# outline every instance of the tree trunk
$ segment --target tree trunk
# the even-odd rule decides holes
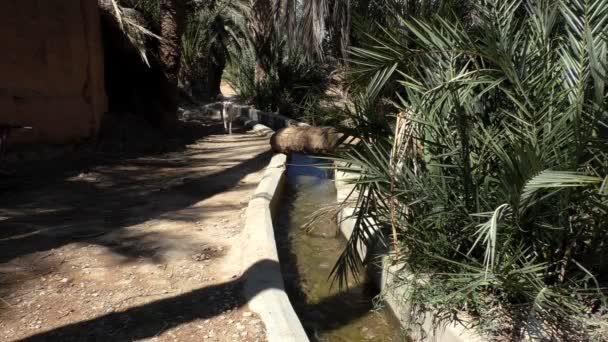
[[[185,21],[185,7],[184,0],[161,0],[160,29],[160,34],[163,39],[160,43],[159,48],[160,57],[166,82],[163,86],[163,91],[165,96],[164,103],[162,110],[162,126],[170,130],[177,126],[178,91],[178,76],[180,67],[181,55],[181,37],[183,33]]]
[[[221,82],[223,71],[225,67],[225,64],[220,64],[213,61],[209,61],[208,66],[208,72],[207,79],[208,83],[207,86],[209,95],[212,99],[216,99],[221,93]]]
[[[251,0],[252,15],[251,22],[251,29],[253,33],[254,43],[256,54],[255,78],[256,86],[262,83],[268,78],[268,69],[271,63],[272,57],[272,40],[274,33],[274,24],[273,5],[270,0]]]
[[[210,44],[208,56],[208,73],[207,78],[209,95],[213,98],[215,98],[222,93],[220,88],[222,76],[226,63],[226,56],[227,52],[225,40],[226,34],[224,27],[224,20],[222,16],[218,14],[213,23],[211,29],[215,36],[215,38]]]
[[[256,59],[255,74],[255,83],[256,85],[260,85],[265,82],[268,76],[264,66],[262,62],[258,59]]]

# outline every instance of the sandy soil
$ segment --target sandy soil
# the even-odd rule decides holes
[[[244,222],[245,207],[270,158],[267,139],[241,130],[231,136],[223,134],[219,123],[196,119],[203,115],[192,110],[187,113],[191,125],[198,127],[200,135],[184,148],[162,153],[142,153],[136,156],[101,154],[69,166],[66,160],[29,167],[10,187],[0,188],[0,341],[57,341],[265,341],[265,332],[262,322],[247,309],[241,290],[240,252],[244,243],[240,235]]]
[[[223,96],[230,98],[233,98],[237,96],[238,95],[236,91],[234,90],[230,84],[223,80],[222,80],[220,84],[220,90]]]

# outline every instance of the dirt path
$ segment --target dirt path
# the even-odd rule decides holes
[[[267,138],[240,131],[230,137],[220,132],[216,122],[204,126],[207,133],[193,144],[180,151],[129,158],[106,156],[85,167],[54,175],[44,169],[31,171],[30,186],[0,193],[0,341],[128,341],[139,340],[162,341],[264,341],[265,337],[263,324],[247,308],[242,294],[239,264],[245,207],[270,157]]]
[[[232,87],[229,83],[223,80],[222,80],[220,84],[220,90],[222,94],[226,97],[235,97],[238,95],[236,91]]]

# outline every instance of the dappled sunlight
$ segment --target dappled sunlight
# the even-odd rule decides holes
[[[146,191],[139,192],[133,191],[139,187],[134,183],[126,188],[111,187],[100,193],[93,189],[88,189],[95,192],[88,197],[98,203],[90,203],[91,207],[87,207],[81,196],[75,197],[81,202],[71,207],[66,207],[22,212],[18,210],[4,209],[2,214],[7,217],[3,222],[3,240],[0,240],[0,245],[7,242],[7,238],[13,238],[11,245],[1,249],[0,259],[5,260],[40,248],[45,249],[82,239],[95,243],[102,243],[95,237],[117,230],[124,229],[163,214],[189,206],[211,196],[216,192],[221,191],[237,184],[247,171],[244,166],[238,166],[232,171],[228,170],[200,177],[185,180],[181,179],[174,183],[165,182],[169,187],[156,192],[149,198],[150,193]],[[69,203],[70,190],[65,188],[57,192],[57,203]],[[53,236],[51,240],[45,239],[42,245],[36,241],[36,235]],[[226,176],[221,184],[208,183],[215,178]],[[261,168],[264,162],[254,162]],[[263,154],[262,158],[268,158]]]
[[[25,186],[0,198],[1,229],[0,237],[0,317],[13,319],[12,314],[36,305],[40,308],[31,314],[38,316],[38,312],[53,312],[58,302],[62,312],[53,324],[65,324],[76,317],[89,318],[105,311],[120,310],[166,297],[177,291],[191,290],[226,277],[234,266],[221,264],[239,258],[230,254],[229,239],[239,234],[249,192],[255,188],[257,175],[266,165],[270,157],[266,138],[250,135],[252,142],[236,142],[239,133],[230,137],[210,138],[218,144],[207,145],[205,138],[183,151],[135,157],[115,156],[70,170],[62,170],[39,186]],[[89,302],[91,296],[101,299],[88,305],[73,305],[65,300]],[[21,335],[38,325],[35,320]],[[26,185],[29,181],[25,175],[20,180]],[[160,325],[154,335],[163,329]],[[231,314],[222,310],[224,316]],[[54,326],[45,324],[46,329]]]
[[[156,336],[177,326],[192,322],[198,322],[202,325],[204,320],[212,320],[217,316],[228,313],[231,317],[240,316],[247,300],[263,291],[274,288],[282,288],[282,284],[266,282],[264,287],[257,288],[255,292],[248,294],[249,298],[243,294],[243,283],[247,278],[262,274],[266,269],[279,266],[276,262],[268,260],[262,260],[243,272],[240,276],[232,280],[194,289],[182,294],[173,295],[169,293],[163,294],[153,294],[143,298],[145,302],[133,307],[81,321],[58,326],[19,340],[20,341],[57,341],[68,342],[92,339],[135,340]],[[352,315],[330,320],[316,328],[320,332],[338,329],[365,314],[372,308],[370,302],[369,306],[359,306],[359,312],[351,311]],[[307,312],[317,312],[323,308],[341,305],[350,291],[359,291],[355,288],[347,292],[334,295],[326,298],[306,308]],[[223,329],[233,329],[232,325],[226,324]],[[260,320],[252,317],[254,324]],[[163,296],[158,299],[153,298]]]

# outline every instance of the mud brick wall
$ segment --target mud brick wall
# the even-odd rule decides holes
[[[0,124],[32,125],[33,130],[14,132],[9,140],[14,144],[38,143],[51,144],[64,144],[91,137],[98,133],[102,114],[107,110],[107,101],[104,86],[104,66],[99,13],[96,0],[0,0]]]

